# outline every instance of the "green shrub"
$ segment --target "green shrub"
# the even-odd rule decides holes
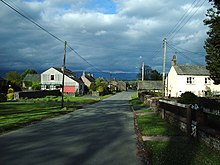
[[[101,93],[105,90],[104,89],[103,86],[98,86],[97,91]]]
[[[41,87],[40,83],[36,82],[33,82],[32,85],[32,89],[35,90],[40,90],[41,88]]]
[[[178,99],[179,104],[180,103],[187,104],[192,104],[197,102],[197,97],[194,93],[190,92],[186,92],[182,94],[181,95]]]

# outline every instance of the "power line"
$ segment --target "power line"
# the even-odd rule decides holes
[[[174,53],[177,53],[186,59],[198,65],[202,65],[202,64],[196,61],[195,61],[191,58],[186,55],[178,50],[178,49],[171,45],[167,43],[167,47],[168,47],[173,50],[176,52]]]
[[[172,35],[182,23],[187,17],[186,14],[188,13],[189,15],[192,10],[196,5],[193,7],[193,6],[196,1],[197,0],[194,0],[194,1],[189,8],[182,16],[180,19],[175,25],[172,29],[172,30],[169,31],[167,35],[166,34],[168,41],[169,39]]]
[[[180,30],[186,25],[189,21],[196,13],[203,5],[206,1],[207,0],[204,0],[200,5],[195,11],[187,20],[182,26],[177,29],[175,33],[174,33],[170,36],[169,41],[173,39]],[[198,1],[200,2],[202,0]],[[198,4],[198,3],[197,2],[197,4]],[[171,38],[171,36],[172,36],[172,37]]]
[[[104,72],[103,71],[97,68],[93,65],[90,63],[76,51],[70,46],[67,44],[68,48],[78,55],[79,57],[89,65],[95,69],[96,70],[100,72]]]
[[[174,44],[168,44],[170,45],[177,48],[182,50],[186,52],[198,55],[204,56],[204,54],[201,54],[206,52],[196,52],[189,50],[179,47],[172,45]],[[180,52],[180,51],[179,50],[179,52]],[[182,53],[183,53],[183,52],[182,51]]]
[[[11,9],[20,15],[24,18],[31,22],[32,23],[45,32],[54,38],[62,43],[65,43],[65,41],[56,36],[43,27],[38,23],[36,22],[31,18],[30,18],[19,11],[17,10],[21,10],[21,9],[17,7],[17,9],[8,3],[3,0],[0,1],[3,3]],[[67,45],[69,49],[76,53],[76,55],[77,55],[84,61],[89,65],[95,69],[96,70],[100,72],[102,72],[101,70],[96,68],[95,66],[90,63],[83,57],[74,49],[69,45]],[[15,3],[14,6],[16,6]]]
[[[63,43],[65,42],[59,38],[47,30],[36,22],[23,14],[19,11],[13,7],[9,4],[7,3],[3,0],[1,0],[2,2],[17,13],[32,23],[38,27],[42,30],[49,34],[50,35],[54,38]]]

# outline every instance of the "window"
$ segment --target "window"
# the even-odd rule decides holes
[[[51,75],[51,76],[50,80],[54,80],[54,75]]]
[[[187,84],[194,84],[195,82],[194,81],[194,77],[187,77]]]
[[[209,77],[205,77],[205,84],[211,84],[211,79]]]

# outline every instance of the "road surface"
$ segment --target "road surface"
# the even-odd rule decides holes
[[[26,127],[15,131],[10,132],[0,136],[0,164],[3,165],[60,165],[136,165],[141,164],[137,155],[136,138],[133,121],[133,114],[129,106],[128,101],[132,93],[133,92],[122,92],[100,102],[89,106],[85,108],[72,113],[51,119],[46,120]]]

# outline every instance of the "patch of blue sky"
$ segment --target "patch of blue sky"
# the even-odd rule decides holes
[[[37,2],[35,1],[40,2],[44,2],[46,0],[25,0],[25,2]]]
[[[64,3],[63,7],[66,11],[67,10],[71,9],[71,5],[67,3]]]
[[[114,0],[91,0],[87,2],[84,6],[85,8],[90,10],[94,10],[101,13],[108,14],[115,14],[116,12],[117,11],[115,2],[112,1]]]

